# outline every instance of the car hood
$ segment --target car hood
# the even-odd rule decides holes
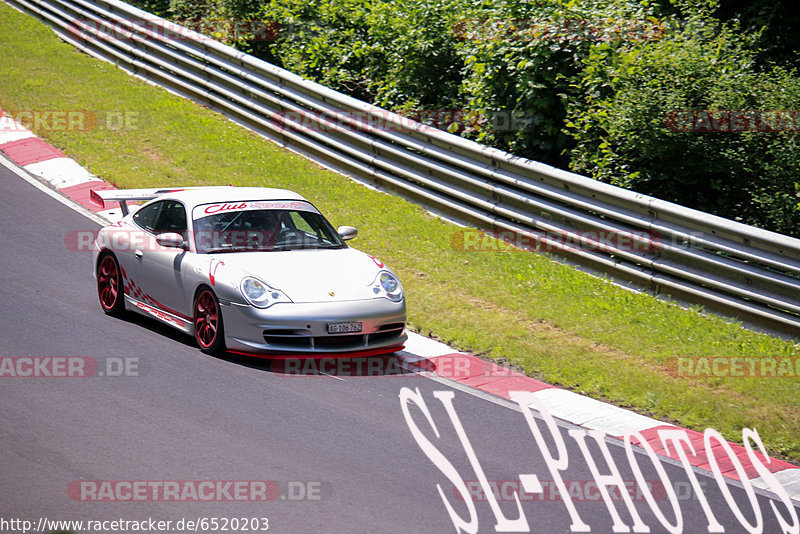
[[[212,254],[213,260],[224,263],[224,276],[238,278],[230,281],[237,285],[242,277],[249,275],[257,278],[274,288],[282,291],[294,302],[326,302],[370,299],[377,297],[371,288],[383,264],[364,253],[351,248],[340,249],[303,249],[287,251],[255,252]]]

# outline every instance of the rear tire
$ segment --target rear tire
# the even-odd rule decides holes
[[[193,317],[194,321],[195,339],[202,352],[209,354],[219,354],[225,352],[224,330],[222,316],[218,300],[215,295],[210,289],[206,287],[200,290],[195,300]]]
[[[107,252],[99,260],[96,273],[97,279],[98,295],[102,309],[108,315],[116,317],[122,316],[125,310],[122,275],[118,262],[113,254]]]

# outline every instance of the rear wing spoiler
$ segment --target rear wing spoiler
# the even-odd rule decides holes
[[[165,188],[120,189],[102,190],[90,190],[90,200],[101,208],[106,208],[106,202],[118,202],[120,208],[124,217],[129,214],[127,202],[136,201],[149,201],[161,195],[185,190],[206,189],[217,187],[230,187],[228,186],[210,186],[206,187]]]

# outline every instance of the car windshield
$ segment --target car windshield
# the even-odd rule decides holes
[[[195,245],[198,253],[211,253],[290,250],[303,249],[342,248],[346,246],[328,221],[310,203],[297,201],[250,201],[235,203],[211,204],[195,207],[193,225]]]

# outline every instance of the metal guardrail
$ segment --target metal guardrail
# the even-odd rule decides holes
[[[67,41],[94,56],[104,59],[142,78],[222,112],[234,120],[334,168],[396,190],[428,206],[493,231],[508,232],[543,244],[576,262],[659,293],[694,302],[800,339],[800,240],[756,228],[623,189],[500,151],[410,120],[332,90],[122,2],[111,0],[6,0],[10,4],[39,17]]]

